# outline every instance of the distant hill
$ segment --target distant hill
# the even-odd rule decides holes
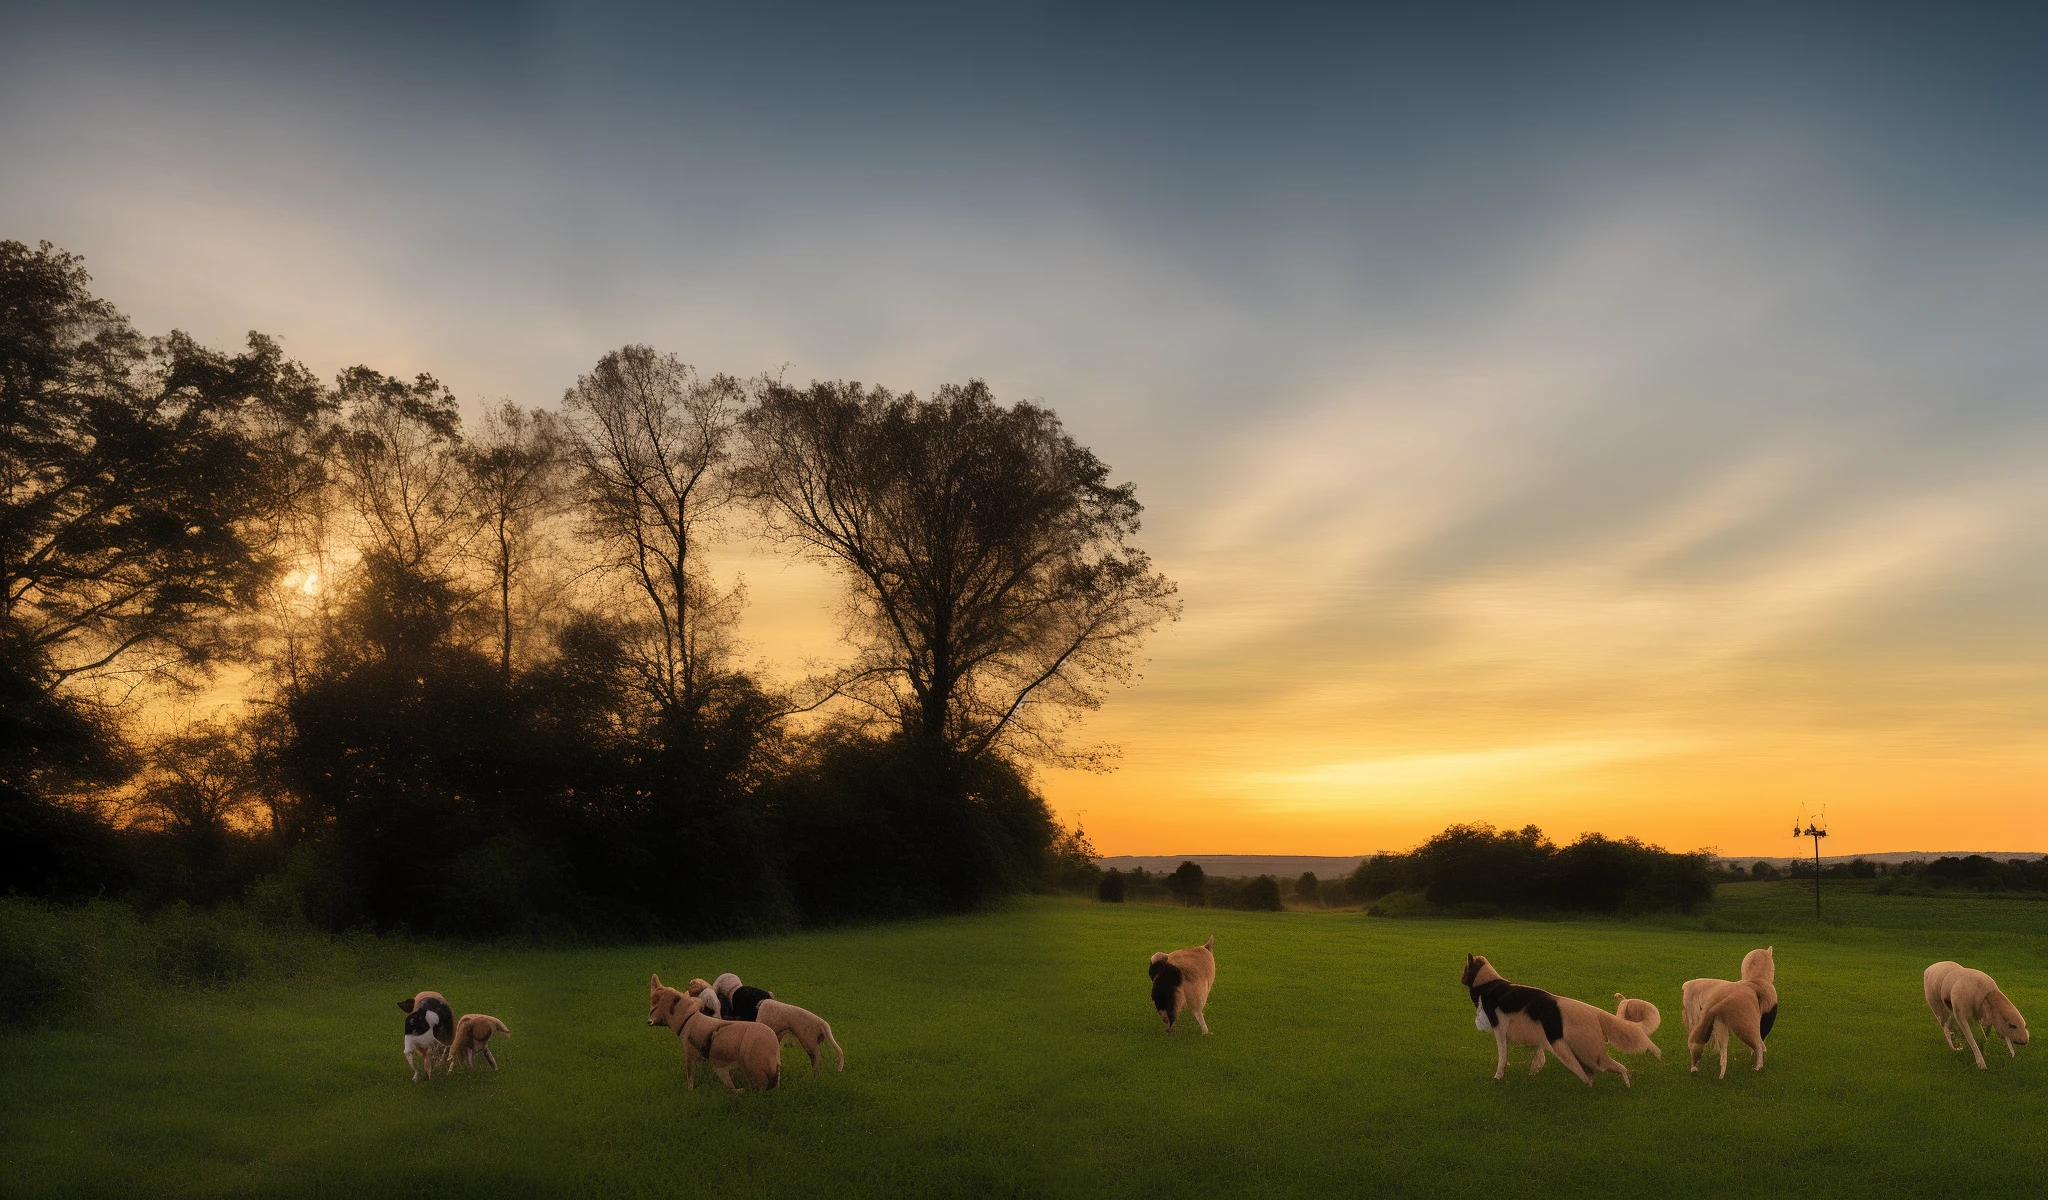
[[[2032,860],[2044,857],[2041,851],[1980,851],[1958,850],[1920,851],[1916,850],[1853,855],[1821,856],[1823,866],[1848,863],[1858,858],[1875,863],[1893,864],[1914,859],[1931,861],[1943,857],[1966,857],[1977,855],[2002,861],[2017,858]],[[1812,863],[1812,855],[1783,856],[1717,856],[1716,862],[1746,867],[1756,861],[1765,861],[1782,868],[1793,862]]]
[[[1314,872],[1320,880],[1346,877],[1368,856],[1310,856],[1210,855],[1193,854],[1189,855],[1104,857],[1094,860],[1104,870],[1115,869],[1126,872],[1141,867],[1150,873],[1170,873],[1186,860],[1201,866],[1205,874],[1220,877],[1251,877],[1264,874],[1284,878],[1295,878],[1305,872]]]
[[[1190,854],[1157,856],[1107,856],[1094,860],[1101,869],[1127,871],[1138,867],[1152,873],[1170,873],[1186,860],[1196,862],[1207,875],[1222,877],[1250,877],[1263,874],[1290,879],[1308,871],[1325,880],[1348,876],[1368,855],[1340,856],[1223,855]],[[1931,860],[1941,857],[1965,857],[1975,854],[2003,861],[2014,858],[2035,859],[2044,857],[2041,851],[1965,851],[1946,850],[1885,852],[1858,855],[1822,856],[1823,866],[1849,862],[1856,858],[1889,864],[1915,859]],[[1766,861],[1782,869],[1794,861],[1811,862],[1811,856],[1723,856],[1718,856],[1715,861],[1744,868],[1757,861]]]

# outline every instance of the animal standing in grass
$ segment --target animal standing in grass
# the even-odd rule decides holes
[[[2016,1058],[2016,1047],[2030,1041],[2024,1017],[1987,973],[1944,960],[1928,967],[1922,976],[1925,997],[1951,1050],[1959,1049],[1951,1033],[1951,1026],[1958,1023],[1979,1070],[1988,1068],[1974,1033],[1974,1026],[1982,1025],[1988,1036],[1994,1033],[2004,1039],[2011,1057]]]
[[[443,996],[436,991],[422,991],[412,998],[397,1002],[401,1011],[405,1013],[403,1044],[404,1056],[415,1082],[431,1078],[434,1057],[438,1054],[445,1054],[453,1037],[455,1021],[452,1010]]]
[[[1584,1002],[1504,980],[1484,956],[1469,955],[1460,979],[1474,1002],[1476,1028],[1495,1035],[1497,1050],[1496,1080],[1504,1079],[1510,1042],[1536,1047],[1529,1074],[1534,1075],[1544,1067],[1546,1048],[1581,1080],[1591,1087],[1593,1072],[1610,1071],[1620,1074],[1626,1087],[1633,1087],[1627,1068],[1608,1054],[1608,1045],[1629,1053],[1650,1052],[1661,1059],[1661,1051],[1648,1035],[1660,1019],[1654,1007],[1645,1004],[1648,1027],[1634,1017],[1610,1013]],[[1621,1009],[1630,1010],[1626,999]]]
[[[829,1045],[837,1056],[837,1070],[845,1070],[845,1053],[837,1042],[829,1023],[806,1009],[775,999],[772,993],[739,985],[736,976],[726,975],[736,984],[732,990],[737,1001],[744,992],[759,992],[760,996],[751,998],[754,1010],[751,1018],[775,1031],[779,1037],[793,1040],[809,1057],[814,1075],[817,1071],[820,1045]],[[701,979],[692,979],[686,991],[692,997],[701,996],[713,987]]]
[[[693,997],[661,984],[658,974],[651,976],[649,1026],[667,1025],[685,1045],[685,1085],[693,1091],[695,1070],[700,1058],[709,1062],[714,1073],[731,1091],[742,1091],[730,1078],[734,1069],[744,1070],[757,1091],[769,1091],[780,1083],[780,1040],[774,1031],[756,1021],[723,1021],[711,1015],[717,1004],[716,997],[708,992]]]
[[[1216,970],[1213,951],[1214,939],[1213,934],[1200,946],[1152,954],[1148,969],[1152,982],[1152,1000],[1169,1034],[1174,1031],[1179,1014],[1184,1010],[1193,1014],[1203,1035],[1211,1034],[1204,1015],[1204,1009],[1215,980]]]
[[[1691,1072],[1698,1072],[1702,1052],[1710,1041],[1718,1050],[1720,1058],[1720,1078],[1725,1078],[1728,1059],[1728,1043],[1731,1032],[1752,1050],[1754,1071],[1763,1070],[1766,1040],[1775,1022],[1779,1000],[1774,985],[1774,946],[1750,951],[1743,960],[1740,980],[1694,979],[1682,987],[1682,1013],[1687,1028]]]
[[[510,1031],[500,1019],[486,1014],[466,1014],[457,1021],[453,1038],[448,1050],[448,1067],[451,1073],[458,1062],[467,1067],[473,1067],[476,1054],[481,1053],[494,1071],[499,1070],[499,1064],[488,1044],[493,1035],[511,1036]]]

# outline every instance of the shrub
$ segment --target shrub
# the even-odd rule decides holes
[[[1251,880],[1245,887],[1242,900],[1242,907],[1254,911],[1283,911],[1284,907],[1277,880],[1272,876],[1263,874]]]
[[[1097,897],[1100,901],[1110,903],[1123,903],[1125,899],[1125,878],[1119,871],[1113,869],[1103,874],[1097,889]]]
[[[1304,872],[1295,883],[1295,892],[1297,899],[1306,904],[1318,903],[1320,885],[1317,876],[1312,872]]]
[[[1199,865],[1191,861],[1184,861],[1167,879],[1166,884],[1168,891],[1186,906],[1201,906],[1205,900],[1205,874]]]

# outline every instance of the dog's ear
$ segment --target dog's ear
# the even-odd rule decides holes
[[[414,1010],[415,1004],[415,999],[409,998],[396,1002],[402,1012],[409,1014]]]
[[[1213,951],[1214,945],[1214,936],[1212,933],[1204,943],[1204,948]]]
[[[658,989],[662,986],[657,972],[650,975],[650,990]]]

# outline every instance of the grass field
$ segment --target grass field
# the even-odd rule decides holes
[[[1254,914],[1034,899],[991,914],[716,944],[553,951],[424,946],[342,983],[246,984],[134,1005],[81,1027],[0,1038],[0,1186],[8,1195],[643,1196],[1225,1196],[1229,1195],[1994,1196],[2031,1194],[2048,1175],[2048,1043],[1990,1055],[1988,1072],[1945,1048],[1919,993],[1921,968],[1949,956],[1995,973],[2024,1012],[2048,1020],[2048,903],[1877,897],[1842,888],[1834,911],[1850,923],[1815,927],[1796,886],[1728,886],[1706,924],[1771,930],[1765,935],[1652,923],[1388,920],[1343,913]],[[848,1053],[848,1071],[811,1078],[793,1047],[778,1092],[733,1097],[707,1077],[686,1093],[674,1036],[644,1026],[648,972],[679,980],[729,969],[829,1017]],[[1590,1091],[1555,1064],[1531,1079],[1520,1048],[1502,1084],[1456,975],[1467,950],[1486,952],[1509,978],[1597,1001],[1620,989],[1664,1007],[1663,1060],[1630,1060],[1634,1090],[1607,1074]],[[1783,1007],[1762,1075],[1735,1049],[1727,1081],[1686,1074],[1677,986],[1698,974],[1732,976],[1745,950],[1775,942]],[[398,999],[424,986],[509,1023],[503,1070],[412,1084],[400,1059]],[[1217,934],[1219,981],[1209,1012],[1216,1036],[1164,1035],[1147,1002],[1145,956]]]

